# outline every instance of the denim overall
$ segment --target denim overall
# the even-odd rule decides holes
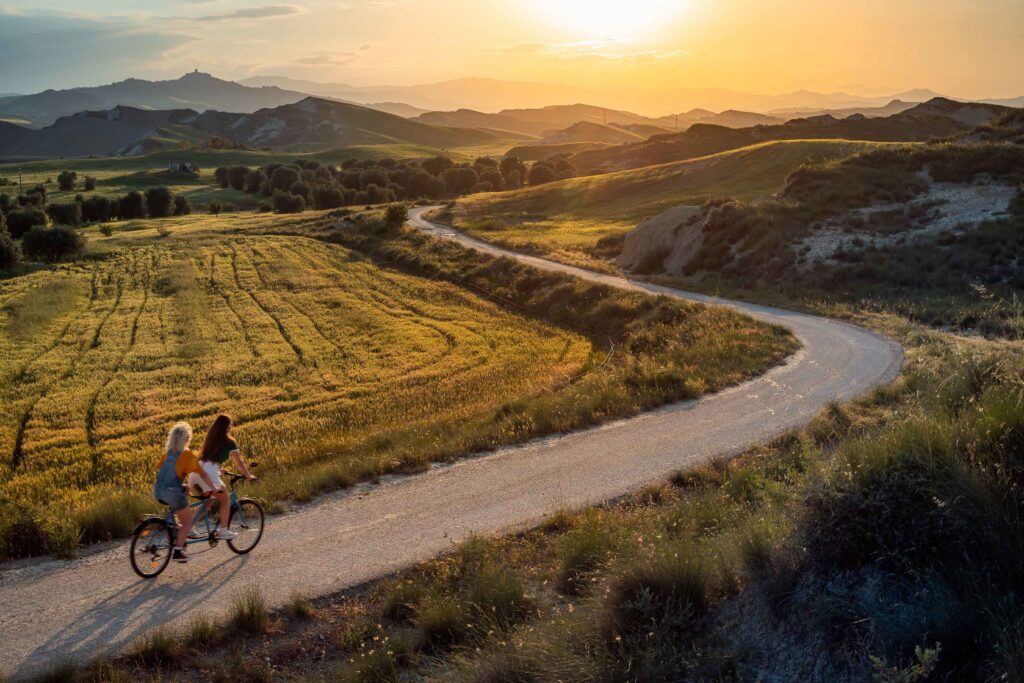
[[[189,505],[185,495],[182,482],[176,472],[177,461],[183,451],[174,452],[170,451],[159,469],[153,492],[154,497],[159,501],[170,506],[175,511],[182,509]]]

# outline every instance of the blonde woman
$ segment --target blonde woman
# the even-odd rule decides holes
[[[189,449],[192,436],[192,427],[183,421],[172,426],[167,439],[164,456],[159,465],[157,477],[152,494],[159,502],[170,507],[178,521],[178,535],[173,551],[172,559],[180,563],[188,562],[189,558],[184,550],[188,535],[191,530],[193,520],[183,482],[190,474],[195,473],[212,488],[223,492],[222,488],[215,487],[213,482],[200,465],[196,454]]]

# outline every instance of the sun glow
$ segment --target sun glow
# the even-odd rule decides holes
[[[675,19],[685,8],[687,0],[532,0],[539,14],[546,22],[591,38],[606,38],[635,39],[647,37],[656,32],[659,27]]]

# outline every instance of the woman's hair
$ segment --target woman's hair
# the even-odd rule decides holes
[[[166,453],[181,453],[188,445],[191,439],[193,432],[192,428],[187,422],[179,422],[172,427],[168,435],[166,443]]]
[[[214,460],[217,456],[229,442],[229,433],[232,423],[231,418],[227,415],[221,414],[215,420],[208,431],[202,448],[201,457],[202,460]]]

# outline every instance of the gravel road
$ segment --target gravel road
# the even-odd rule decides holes
[[[412,476],[329,495],[288,514],[270,518],[262,544],[250,556],[238,557],[223,547],[199,555],[187,566],[173,565],[155,581],[140,581],[130,570],[124,541],[70,562],[48,560],[0,566],[0,672],[19,678],[66,658],[86,658],[121,648],[147,630],[160,625],[185,623],[193,611],[222,612],[240,587],[256,582],[273,605],[283,603],[294,590],[317,596],[353,586],[441,553],[472,533],[485,534],[526,528],[556,510],[599,502],[638,488],[682,468],[734,453],[806,422],[831,400],[849,400],[897,377],[902,364],[903,350],[895,342],[855,326],[794,312],[693,294],[595,273],[510,252],[423,220],[424,207],[409,212],[412,226],[490,253],[512,256],[536,266],[614,285],[732,307],[758,319],[787,326],[804,346],[784,364],[755,379],[700,400],[676,404],[639,416],[564,436],[546,438]]]

